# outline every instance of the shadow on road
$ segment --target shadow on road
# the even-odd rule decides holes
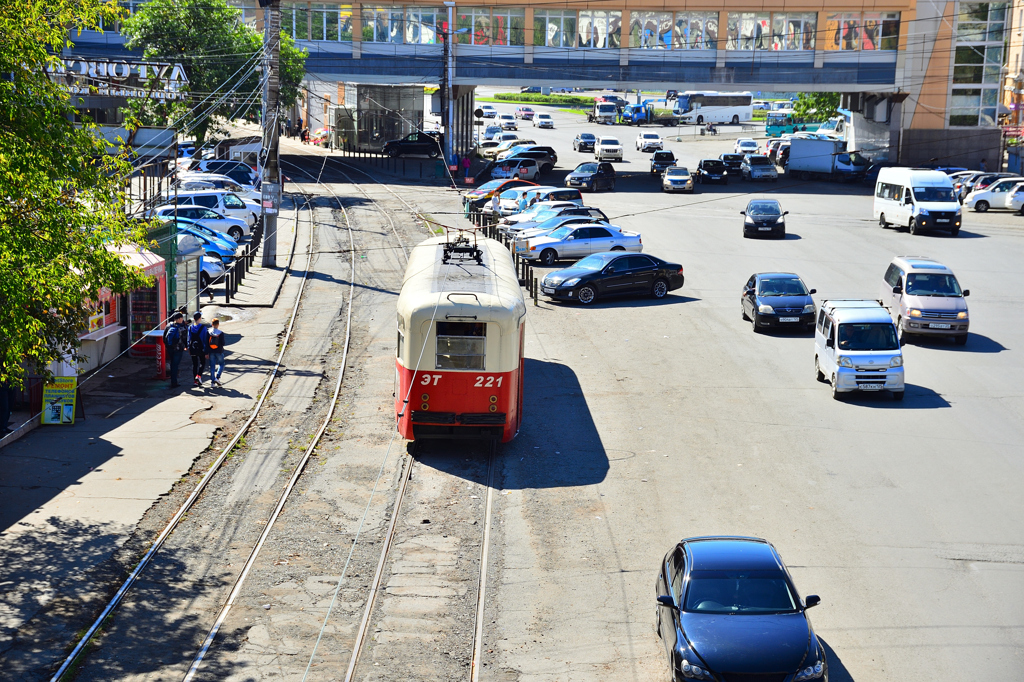
[[[893,400],[891,393],[887,391],[867,392],[855,392],[842,394],[844,401],[866,407],[886,409],[935,409],[951,407],[950,403],[940,394],[926,387],[908,383],[905,386],[905,398],[901,401]]]
[[[823,640],[819,634],[818,639],[824,649],[828,663],[828,678],[830,682],[852,682],[855,680],[845,667],[838,655],[824,639]]]

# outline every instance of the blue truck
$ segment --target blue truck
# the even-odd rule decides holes
[[[675,126],[679,124],[679,113],[666,99],[658,99],[654,100],[645,100],[641,103],[626,105],[620,115],[620,122],[627,125],[652,125]]]

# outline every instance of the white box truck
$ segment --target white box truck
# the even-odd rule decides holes
[[[814,139],[793,137],[790,141],[790,150],[787,168],[787,176],[803,180],[822,179],[844,181],[857,180],[861,178],[869,166],[869,161],[855,152],[845,152],[845,141],[830,139]]]
[[[587,114],[587,118],[588,122],[604,123],[609,124],[615,124],[618,114],[618,110],[616,104],[612,102],[595,102],[593,110]]]

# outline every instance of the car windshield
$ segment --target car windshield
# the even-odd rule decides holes
[[[572,267],[575,269],[580,269],[592,271],[598,271],[604,268],[607,263],[618,257],[618,254],[595,254],[579,260]],[[557,230],[550,235],[553,236],[559,232],[569,228],[562,228],[561,230]]]
[[[713,614],[750,614],[797,612],[797,602],[783,574],[778,571],[709,571],[701,570],[692,572],[687,588],[684,611]]]
[[[674,160],[674,154],[670,151],[658,151],[660,152],[655,152],[653,158],[658,161],[665,161]]]
[[[739,146],[742,148],[756,148],[757,146],[756,142],[749,140],[744,141],[740,141]]]
[[[757,202],[751,202],[748,206],[746,212],[747,216],[774,216],[781,215],[781,207],[779,203],[774,201],[761,201]]]
[[[845,323],[838,326],[838,347],[843,350],[864,351],[881,351],[898,350],[900,346],[896,336],[895,326],[891,323]]]
[[[541,113],[537,115],[537,117],[543,119],[550,118],[550,115],[548,114]]]
[[[753,166],[754,165],[770,165],[770,162],[768,158],[764,156],[756,155],[758,156],[749,156],[749,164]]]
[[[615,138],[608,137],[604,138],[601,138],[601,145],[612,146],[619,145],[619,141]]]
[[[542,217],[542,219],[538,220],[535,228],[531,228],[531,233],[534,229],[539,230],[551,231],[556,228],[562,223],[566,222],[566,217],[561,215],[556,214],[551,216],[546,215]]]
[[[906,294],[922,296],[956,297],[963,296],[955,276],[948,274],[916,273],[909,273],[907,277]]]
[[[760,280],[758,286],[758,295],[770,297],[773,296],[797,296],[808,295],[808,291],[802,281],[797,278],[769,278]]]
[[[501,113],[500,118],[505,119],[512,119],[514,118],[513,115],[509,114],[502,114]]]
[[[953,190],[949,188],[937,187],[916,187],[913,189],[915,200],[921,202],[952,202],[956,201]]]
[[[502,185],[506,181],[502,180],[493,180],[483,184],[479,186],[478,190],[489,191],[493,190],[497,188]]]
[[[573,231],[573,227],[563,227],[558,229],[557,229],[550,233],[549,237],[560,240],[565,238],[567,236]]]
[[[681,177],[689,176],[689,171],[685,168],[670,168],[666,171],[666,175],[670,177],[683,176]]]
[[[596,136],[592,134],[588,133],[584,133],[579,135],[579,139],[582,140],[588,141],[592,141],[596,139]]]
[[[574,172],[583,173],[595,173],[598,169],[598,165],[595,163],[584,163],[577,167]]]
[[[722,160],[728,162],[739,162],[743,160],[743,156],[739,154],[722,154]]]
[[[658,135],[656,134],[643,134],[643,139],[652,140],[656,140],[660,139]]]
[[[706,160],[702,162],[703,167],[707,170],[714,171],[718,171],[724,168],[724,163],[719,160]]]
[[[503,192],[499,195],[499,199],[518,199],[521,193],[525,191],[524,189],[514,188],[516,189],[510,189]]]

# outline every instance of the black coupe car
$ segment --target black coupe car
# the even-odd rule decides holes
[[[783,211],[780,204],[777,200],[755,199],[748,202],[747,208],[739,213],[744,216],[743,237],[760,236],[772,236],[785,239],[785,215],[788,215],[788,211]]]
[[[809,595],[801,601],[792,579],[775,548],[764,539],[741,537],[696,537],[682,540],[664,557],[656,584],[656,629],[663,643],[673,682],[737,680],[764,682],[828,682],[828,667],[825,651],[814,632],[805,611],[821,602],[817,595]]]
[[[548,273],[541,282],[541,291],[551,298],[565,300],[576,300],[583,304],[593,303],[597,298],[621,295],[648,295],[658,299],[662,298],[670,291],[681,288],[685,282],[682,265],[667,262],[646,254],[618,252],[595,253],[578,261],[569,268]]]
[[[792,273],[756,273],[749,278],[741,294],[741,305],[743,319],[751,321],[754,332],[760,332],[762,328],[797,328],[813,332],[815,325],[815,306],[811,295],[817,293],[815,289],[808,289],[800,277]]]

